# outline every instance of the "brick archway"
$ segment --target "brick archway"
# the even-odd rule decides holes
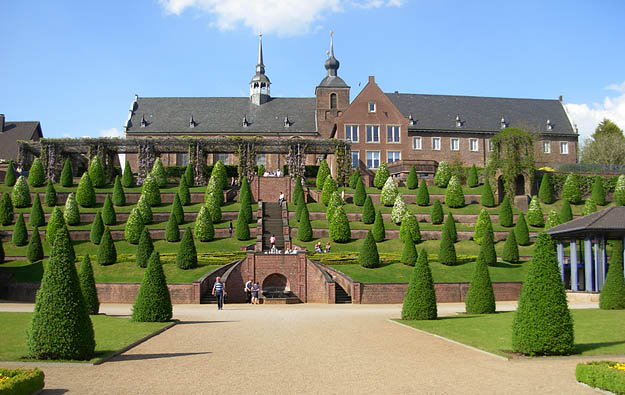
[[[264,278],[262,282],[262,289],[266,289],[271,288],[277,290],[286,291],[290,291],[290,285],[287,277],[282,274],[278,273],[272,273]]]

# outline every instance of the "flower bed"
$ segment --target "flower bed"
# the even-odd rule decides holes
[[[621,363],[608,361],[599,361],[597,362],[581,363],[577,365],[575,374],[577,381],[602,390],[609,391],[618,395],[625,395],[625,363]]]
[[[40,370],[36,368],[32,369],[4,369],[0,368],[0,393],[5,394],[31,394],[40,390],[44,387],[44,373]]]
[[[357,264],[359,253],[355,252],[318,253],[309,253],[308,255],[311,260],[317,261],[323,264],[328,265]],[[401,254],[397,253],[380,253],[380,262],[384,265],[398,263],[400,260]],[[475,261],[477,257],[473,255],[457,255],[457,263],[463,263]],[[438,262],[438,254],[428,254],[428,262]]]

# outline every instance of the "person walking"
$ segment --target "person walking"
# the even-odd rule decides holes
[[[252,283],[252,282],[253,281],[249,280],[245,283],[245,286],[244,290],[246,295],[246,303],[250,304],[251,302]]]
[[[221,278],[217,277],[214,284],[212,291],[212,295],[216,297],[218,306],[218,310],[222,310],[223,308],[224,297],[226,294],[224,283],[221,282]]]
[[[260,288],[257,282],[254,282],[254,283],[251,289],[252,299],[252,304],[259,304],[259,294]]]
[[[281,206],[284,201],[285,199],[285,196],[283,192],[280,192],[279,199],[279,203]]]
[[[231,219],[228,226],[229,235],[232,236],[233,230],[233,224]]]
[[[270,238],[271,249],[272,251],[275,250],[275,246],[276,240],[275,234],[272,234]]]

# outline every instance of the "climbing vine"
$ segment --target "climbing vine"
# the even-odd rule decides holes
[[[535,164],[533,154],[533,140],[531,135],[520,129],[514,128],[507,128],[493,136],[490,141],[492,146],[493,152],[491,157],[487,164],[486,170],[489,177],[494,177],[497,171],[501,170],[505,193],[509,196],[515,196],[515,186],[516,180],[519,175],[523,175],[529,180],[533,179],[535,168]]]
[[[194,181],[195,185],[206,185],[207,183],[206,167],[207,153],[205,149],[204,144],[198,140],[194,140],[189,145],[189,162],[192,164],[194,172]]]
[[[287,160],[288,171],[291,178],[301,177],[303,179],[305,176],[305,157],[307,146],[307,144],[303,144],[299,142],[289,145],[289,151],[286,158]]]
[[[238,161],[238,169],[239,181],[242,177],[246,177],[251,182],[256,174],[256,146],[255,142],[256,138],[248,139],[237,138],[238,144],[237,153]]]
[[[146,141],[142,141],[139,145],[138,159],[139,171],[137,178],[137,184],[140,185],[145,181],[145,179],[151,170],[155,161],[156,157],[154,146],[151,142],[146,139]]]
[[[336,142],[335,159],[337,172],[336,173],[336,178],[339,185],[346,185],[349,181],[350,176],[352,171],[351,156],[351,150],[349,145],[345,141],[337,140]]]

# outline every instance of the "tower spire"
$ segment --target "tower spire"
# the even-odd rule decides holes
[[[262,33],[260,33],[259,36],[258,58],[258,59],[256,67],[256,72],[262,74],[266,73],[265,72],[263,60],[262,41]]]
[[[333,44],[333,30],[331,30],[330,33],[330,56],[333,57],[334,57]]]
[[[252,103],[260,105],[270,100],[270,80],[265,74],[265,67],[263,62],[262,39],[262,34],[259,34],[258,56],[255,74],[250,82],[250,99]]]
[[[330,50],[328,54],[328,58],[325,63],[325,67],[328,72],[328,76],[335,77],[337,76],[337,71],[340,65],[340,62],[336,59],[334,55],[333,44],[333,32],[331,29],[330,34]]]

